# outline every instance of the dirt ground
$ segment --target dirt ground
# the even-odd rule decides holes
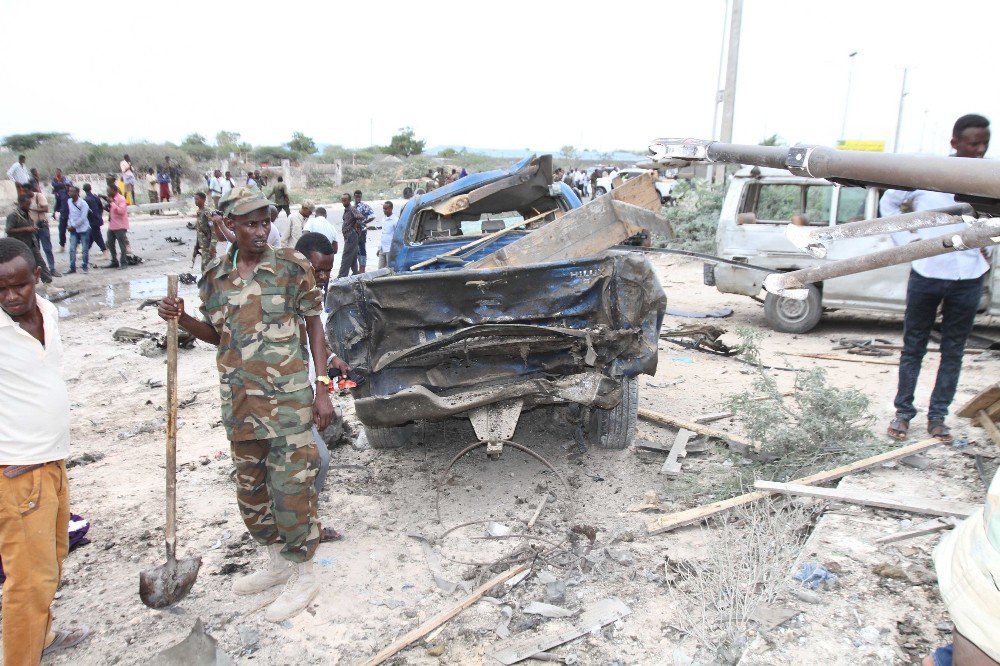
[[[264,561],[249,539],[236,509],[228,444],[220,420],[214,349],[201,343],[181,352],[179,376],[181,409],[179,433],[179,552],[204,558],[191,596],[174,609],[156,612],[143,606],[137,594],[139,571],[162,563],[164,406],[164,352],[111,339],[118,326],[164,331],[153,307],[139,308],[145,299],[163,296],[167,272],[189,272],[194,232],[184,228],[190,218],[138,216],[132,221],[131,243],[145,263],[124,271],[105,269],[64,277],[46,291],[84,290],[60,303],[72,412],[71,510],[91,520],[90,542],[67,558],[55,611],[57,623],[86,623],[94,632],[83,646],[45,661],[52,664],[138,664],[185,637],[198,617],[235,663],[299,664],[360,663],[494,574],[486,568],[452,560],[493,562],[526,542],[518,539],[485,541],[483,522],[457,530],[430,549],[440,585],[436,583],[419,535],[435,541],[451,525],[492,519],[522,533],[544,494],[552,495],[535,528],[537,548],[559,547],[540,558],[531,577],[470,607],[438,633],[400,653],[394,663],[432,664],[497,663],[488,656],[508,642],[574,626],[576,613],[607,597],[619,597],[631,611],[626,617],[552,651],[585,664],[680,664],[697,652],[666,592],[667,562],[705,557],[712,536],[698,526],[647,537],[645,524],[658,515],[722,498],[717,493],[735,465],[720,445],[684,459],[682,477],[659,475],[663,454],[638,449],[581,451],[568,428],[543,411],[524,415],[515,438],[544,456],[568,482],[568,488],[539,462],[509,448],[498,462],[474,452],[457,463],[440,499],[441,523],[435,510],[435,488],[444,466],[474,436],[467,424],[425,430],[420,444],[389,452],[343,445],[333,450],[331,471],[320,499],[320,519],[346,532],[345,540],[320,546],[315,559],[323,590],[307,611],[280,626],[266,622],[261,611],[277,592],[246,598],[230,593],[232,579]],[[752,634],[742,664],[844,663],[908,663],[947,639],[947,618],[933,581],[930,554],[939,534],[878,548],[872,540],[924,516],[831,504],[804,546],[803,560],[831,564],[839,573],[839,586],[815,592],[814,604],[786,594],[782,606],[802,611],[780,627]],[[892,412],[896,367],[780,356],[789,350],[827,353],[840,337],[901,339],[901,317],[834,313],[809,335],[768,334],[762,344],[765,363],[803,367],[821,364],[834,386],[856,386],[872,398],[880,432]],[[663,342],[656,378],[642,378],[641,404],[686,420],[719,410],[724,397],[747,388],[753,377],[745,364]],[[980,431],[953,417],[954,434],[972,441],[967,448],[937,447],[926,454],[930,464],[924,471],[894,463],[844,480],[845,485],[980,503],[984,492],[972,453],[984,453],[987,472],[994,470],[996,452]],[[700,320],[667,317],[666,327],[705,320],[730,332],[745,324],[767,329],[759,304],[703,286],[700,262],[653,255],[671,306],[691,311],[733,307],[728,319]],[[1000,375],[996,354],[966,357],[957,406]],[[575,614],[551,619],[524,611],[531,601],[549,601]],[[640,420],[639,438],[669,445],[676,433]],[[936,366],[930,354],[921,377],[917,405],[926,405]],[[628,512],[651,489],[663,502],[653,512]],[[907,575],[889,579],[872,571],[879,564],[897,564]],[[189,313],[197,307],[196,287],[181,285]],[[568,527],[589,525],[596,540],[591,547],[584,526],[567,542]],[[738,419],[715,422],[718,429],[740,432]],[[776,372],[782,387],[791,387],[793,372]],[[167,243],[166,236],[182,237],[184,246]],[[982,332],[1000,338],[995,322]],[[59,269],[66,270],[66,254],[58,254]],[[340,400],[350,419],[350,398]],[[918,416],[913,433],[925,427]]]

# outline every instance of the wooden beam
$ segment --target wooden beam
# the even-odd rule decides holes
[[[811,497],[842,502],[929,515],[966,517],[975,511],[977,507],[973,505],[959,502],[890,494],[858,489],[825,488],[793,483],[782,483],[757,480],[755,484],[755,488],[784,494]]]
[[[997,446],[1000,446],[1000,430],[990,417],[985,410],[981,410],[977,413],[975,421],[982,427]]]
[[[658,196],[649,173],[630,180],[611,195],[602,196],[568,212],[559,219],[466,266],[467,269],[485,269],[520,266],[537,263],[568,260],[596,255],[647,228],[659,230],[666,227],[667,222],[650,210],[650,190],[656,199],[656,212],[660,207]]]
[[[1000,383],[995,383],[981,391],[972,399],[956,411],[956,415],[963,418],[974,418],[980,410],[988,409],[996,403],[1000,402]]]
[[[726,412],[712,413],[701,416],[694,419],[694,423],[707,424],[719,420],[730,418],[734,416],[733,412],[727,411]]]
[[[914,525],[907,529],[903,530],[875,539],[874,543],[881,545],[900,541],[953,528],[958,523],[953,517],[938,517],[933,519]]]
[[[672,427],[689,430],[694,433],[731,442],[738,446],[752,449],[753,445],[750,441],[742,437],[693,422],[683,420],[644,408],[638,408],[638,414],[639,418],[664,426]]]
[[[439,626],[453,618],[484,596],[494,587],[507,581],[530,567],[530,562],[518,566],[494,577],[478,588],[466,597],[440,613],[436,615],[395,641],[366,662],[364,666],[377,666],[429,633]]]
[[[853,357],[841,355],[818,353],[810,353],[782,352],[783,355],[787,355],[799,357],[825,360],[842,361],[871,364],[899,366],[899,361],[885,360],[875,358]]]
[[[647,523],[647,534],[655,534],[672,530],[679,527],[699,522],[705,518],[775,495],[773,491],[755,491],[724,500],[663,516]],[[932,438],[829,470],[797,479],[793,482],[805,485],[823,483],[903,457],[924,451],[940,443],[938,439]]]
[[[677,477],[682,471],[681,465],[677,459],[681,457],[686,457],[686,445],[693,433],[689,430],[681,428],[677,434],[667,458],[662,467],[659,473]]]

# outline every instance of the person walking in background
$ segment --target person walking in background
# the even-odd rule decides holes
[[[89,219],[91,231],[87,246],[88,251],[92,244],[96,243],[102,252],[105,259],[107,256],[107,247],[102,234],[101,228],[104,222],[103,217],[103,213],[104,207],[99,197],[92,192],[92,186],[88,183],[83,184],[84,198],[88,205],[89,209]]]
[[[355,190],[354,195],[355,208],[361,214],[364,219],[358,242],[358,272],[366,272],[367,256],[366,242],[367,240],[367,225],[371,223],[375,218],[375,214],[372,208],[367,204],[362,201],[363,193],[359,190]]]
[[[128,154],[124,154],[119,166],[122,180],[124,184],[126,201],[130,205],[137,203],[135,196],[135,185],[137,181],[132,163]]]
[[[65,218],[63,214],[68,196],[67,191],[69,186],[72,185],[72,181],[64,176],[61,169],[57,168],[54,176],[51,182],[51,185],[55,199],[55,206],[53,211],[53,219],[57,220],[58,226],[59,252],[65,252],[66,234]]]
[[[945,421],[958,384],[966,340],[971,332],[983,290],[983,277],[989,269],[986,250],[970,249],[913,261],[908,282],[903,332],[903,349],[900,360],[897,391],[894,403],[896,414],[887,429],[888,436],[898,440],[906,439],[910,422],[916,415],[914,393],[931,332],[940,306],[942,312],[939,366],[927,413],[927,432],[943,442],[950,442],[952,437]],[[989,120],[977,114],[969,114],[959,118],[954,125],[951,143],[955,157],[983,158],[989,146],[990,138]],[[955,205],[955,195],[922,190],[887,190],[882,197],[879,210],[882,216],[899,215],[905,208],[909,213]],[[894,233],[891,238],[896,245],[966,231],[967,225],[963,223]]]
[[[26,155],[19,155],[18,160],[14,162],[7,172],[8,178],[14,182],[18,196],[24,192],[30,192],[31,190],[28,186],[31,179],[31,174],[26,167]]]
[[[86,201],[79,196],[80,190],[75,185],[69,188],[69,198],[67,206],[68,212],[68,219],[70,262],[69,274],[76,273],[76,253],[78,246],[82,248],[82,273],[88,273],[89,267],[89,245],[90,223],[89,219],[90,209]]]
[[[290,200],[288,192],[282,176],[278,176],[275,184],[269,193],[268,197],[279,210],[284,210],[287,216],[291,214],[290,207]]]
[[[127,209],[128,205],[124,197],[114,185],[109,185],[107,189],[108,199],[109,219],[107,237],[107,247],[110,254],[111,260],[107,267],[125,269],[127,265],[127,232],[129,228],[128,214]],[[119,262],[115,247],[116,242],[119,246],[121,257]]]
[[[0,395],[4,395],[0,419],[0,467],[3,471],[3,491],[0,495],[0,554],[6,579],[3,585],[2,616],[3,661],[10,666],[36,666],[45,656],[80,643],[90,632],[85,626],[55,630],[51,606],[61,578],[62,563],[69,550],[69,490],[65,462],[70,450],[70,401],[62,373],[62,348],[56,306],[36,294],[36,284],[43,271],[35,256],[24,244],[8,237],[0,240],[0,369]]]
[[[254,170],[254,178],[256,182],[258,187],[261,188],[265,187],[267,183],[267,178],[262,174],[260,170]]]
[[[159,202],[159,185],[158,180],[153,168],[149,168],[147,173],[145,176],[147,195],[149,203],[154,204]],[[150,211],[151,215],[159,213],[157,211]]]
[[[157,180],[159,187],[159,196],[160,202],[169,202],[171,199],[171,178],[166,168],[159,166],[157,168]]]
[[[31,251],[35,263],[41,270],[40,278],[46,283],[51,283],[52,278],[45,264],[40,252],[36,232],[38,227],[30,218],[29,212],[31,203],[34,198],[32,193],[25,191],[18,198],[18,206],[6,217],[5,231],[8,237],[16,239],[26,245]]]
[[[393,210],[393,204],[390,200],[383,203],[383,211],[385,218],[382,222],[380,241],[380,246],[378,252],[379,261],[378,266],[379,270],[388,266],[388,256],[391,246],[395,227],[398,219]]]
[[[226,171],[224,177],[221,182],[221,195],[223,199],[237,186],[233,179],[230,171]]]
[[[170,156],[165,156],[165,168],[170,178],[172,196],[177,196],[181,194],[181,180],[182,170],[180,166],[175,163],[172,163]]]
[[[306,200],[301,205],[299,210],[293,213],[288,216],[288,226],[281,235],[281,245],[286,248],[290,247],[294,247],[304,232],[304,228],[306,221],[312,213],[315,206],[312,201]]]
[[[218,209],[220,199],[222,195],[222,175],[221,170],[216,169],[211,177],[208,181],[209,195],[212,199],[214,208]]]
[[[55,269],[49,225],[49,207],[47,199],[41,190],[41,183],[33,178],[28,185],[33,197],[29,210],[29,218],[36,224],[36,238],[40,249],[43,253],[49,269],[49,274],[53,277],[63,276]]]
[[[351,199],[351,195],[344,193],[341,202],[344,208],[341,230],[344,242],[340,268],[338,274],[338,278],[346,277],[353,271],[356,275],[359,271],[358,266],[359,239],[364,226],[364,217],[356,208]]]

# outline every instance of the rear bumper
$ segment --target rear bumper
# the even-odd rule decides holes
[[[738,294],[748,296],[757,296],[763,287],[763,280],[767,273],[725,264],[704,264],[704,283],[709,286],[715,286],[720,292]]]
[[[386,396],[371,396],[355,400],[356,415],[364,425],[379,427],[391,427],[418,420],[441,420],[479,407],[514,399],[523,400],[525,408],[546,404],[573,403],[610,410],[621,402],[621,383],[595,371],[582,373],[556,379],[533,378],[499,385],[478,387],[444,395],[436,394],[422,386],[413,386]]]

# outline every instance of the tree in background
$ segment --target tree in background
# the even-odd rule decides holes
[[[185,137],[180,145],[181,149],[196,161],[208,161],[212,159],[216,156],[216,152],[214,148],[208,144],[204,136],[197,133],[192,133]]]
[[[222,130],[216,134],[216,144],[220,153],[225,154],[234,153],[238,153],[241,133]]]
[[[782,146],[787,145],[786,139],[775,133],[768,137],[762,139],[758,145],[765,146]]]
[[[570,161],[574,160],[579,156],[574,146],[570,145],[564,145],[560,150],[560,154],[565,160]]]
[[[56,132],[32,132],[34,133],[16,134],[8,135],[3,140],[2,145],[14,152],[21,152],[33,150],[46,141],[61,140],[65,140],[69,138],[69,134]]]
[[[295,151],[283,146],[259,146],[253,149],[252,153],[253,159],[259,162],[280,163],[282,159],[296,160],[300,155]]]
[[[385,151],[394,156],[408,157],[414,155],[418,155],[422,153],[425,145],[425,141],[415,139],[413,129],[409,127],[405,127],[400,129],[398,134],[393,136]]]
[[[305,155],[311,155],[317,153],[317,147],[313,139],[305,135],[301,132],[294,132],[291,140],[286,144],[291,151]]]

